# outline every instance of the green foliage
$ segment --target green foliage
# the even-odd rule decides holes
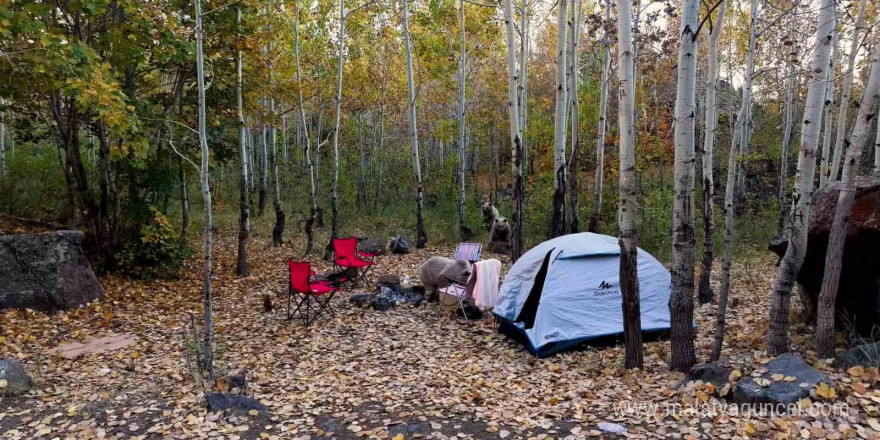
[[[164,277],[175,276],[183,261],[190,254],[190,249],[179,238],[178,232],[172,221],[155,207],[150,205],[149,209],[152,215],[151,219],[139,229],[139,238],[125,241],[122,249],[118,255],[118,266],[124,272],[137,277]]]

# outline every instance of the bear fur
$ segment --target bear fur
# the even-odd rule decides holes
[[[490,232],[496,218],[500,216],[498,211],[491,202],[487,201],[483,201],[481,205],[482,217],[483,224],[486,230],[486,231]]]
[[[449,286],[449,279],[455,280],[461,283],[467,283],[471,273],[472,269],[470,262],[462,260],[454,260],[443,257],[435,256],[425,261],[419,268],[419,278],[425,289],[425,292],[433,296],[436,292],[438,288]]]
[[[489,245],[489,251],[496,253],[505,254],[510,252],[511,227],[508,220],[504,217],[498,216],[495,219],[490,230]]]

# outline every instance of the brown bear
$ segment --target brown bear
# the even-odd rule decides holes
[[[426,294],[431,297],[435,294],[438,288],[445,287],[449,285],[451,279],[461,283],[467,283],[472,270],[471,265],[468,261],[458,260],[454,260],[438,256],[434,256],[425,261],[419,268],[419,278],[425,289]]]
[[[507,219],[499,216],[495,218],[495,219],[490,230],[489,251],[494,253],[505,254],[510,252],[511,227]]]

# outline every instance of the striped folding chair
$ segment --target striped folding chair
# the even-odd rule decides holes
[[[468,261],[472,263],[479,261],[481,256],[482,246],[480,243],[468,242],[463,242],[458,244],[454,255],[454,259]]]

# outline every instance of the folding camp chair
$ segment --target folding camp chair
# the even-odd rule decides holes
[[[375,255],[361,252],[357,250],[357,237],[350,237],[348,238],[335,238],[332,240],[334,251],[334,263],[337,269],[353,269],[356,274],[352,279],[353,286],[357,286],[361,281],[366,281],[366,277],[369,270],[374,264]]]
[[[479,261],[481,256],[482,246],[480,243],[466,242],[458,244],[454,255],[454,259],[468,261],[472,263]]]
[[[303,319],[306,326],[310,325],[326,311],[331,317],[336,317],[330,304],[335,293],[339,290],[339,286],[330,282],[316,279],[309,262],[296,262],[289,259],[289,276],[287,306],[287,320],[291,319],[298,314],[298,318]],[[291,302],[295,296],[296,308],[291,311]]]
[[[457,312],[459,309],[466,323],[470,324],[465,307],[465,303],[468,299],[468,293],[467,284],[463,284],[457,280],[451,278],[447,278],[448,286],[444,289],[444,293],[449,296],[454,297],[458,303],[458,307]],[[451,303],[447,305],[454,304]]]

